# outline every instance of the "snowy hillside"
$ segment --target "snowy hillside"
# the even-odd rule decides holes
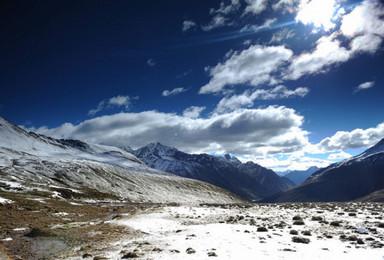
[[[359,155],[331,165],[325,168],[321,169],[314,173],[303,183],[296,187],[266,199],[265,202],[283,202],[306,201],[347,201],[359,199],[379,190],[384,189],[384,139],[377,144]]]
[[[241,163],[237,158],[232,157],[228,154],[222,157],[205,154],[188,154],[180,151],[175,148],[166,146],[159,143],[153,143],[132,152],[138,158],[150,166],[156,169],[172,173],[189,178],[204,181],[228,190],[238,195],[250,200],[257,200],[271,195],[294,186],[296,184],[285,178],[277,176],[273,171],[251,162],[245,163]]]
[[[95,190],[135,202],[196,202],[227,203],[240,201],[235,195],[209,184],[177,176],[150,168],[134,156],[123,149],[109,146],[88,144],[74,140],[59,140],[28,132],[0,117],[0,190],[15,192],[37,190],[45,191],[50,187],[68,188],[73,192],[81,193],[84,188]],[[53,192],[53,196],[61,196]]]

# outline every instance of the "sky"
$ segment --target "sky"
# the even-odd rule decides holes
[[[0,67],[0,115],[25,129],[58,138],[66,138],[136,149],[153,142],[160,142],[188,153],[231,154],[244,161],[250,160],[274,170],[303,170],[311,166],[323,167],[358,154],[384,138],[384,43],[384,5],[380,1],[332,0],[205,0],[51,1],[1,1],[0,6]]]

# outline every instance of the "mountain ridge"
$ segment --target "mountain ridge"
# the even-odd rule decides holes
[[[133,202],[175,203],[237,203],[245,201],[236,195],[207,183],[180,177],[173,174],[160,171],[149,167],[135,156],[122,149],[111,146],[91,144],[76,140],[57,139],[26,131],[0,116],[0,191],[13,192],[21,192],[32,194],[37,191],[49,194],[48,196],[58,196],[56,189],[65,190],[80,194],[84,193],[84,189],[102,192],[111,196]]]
[[[308,201],[315,202],[320,201],[324,202],[331,201],[349,201],[358,199],[366,196],[384,188],[384,138],[380,142],[358,155],[339,162],[317,171],[310,176],[305,182],[300,185],[270,197],[263,200],[263,202],[304,202]]]
[[[282,178],[276,175],[273,171],[260,166],[251,162],[243,163],[235,157],[232,157],[228,154],[221,156],[217,156],[205,154],[190,154],[182,152],[173,147],[169,147],[160,143],[152,143],[148,145],[132,151],[135,156],[153,168],[179,175],[184,177],[201,180],[223,188],[250,200],[259,200],[259,199],[293,186],[295,184],[285,178]]]

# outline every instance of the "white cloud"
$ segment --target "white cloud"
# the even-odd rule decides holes
[[[220,7],[217,9],[213,9],[213,7],[210,11],[211,14],[218,13],[224,14],[226,15],[236,11],[240,8],[241,4],[240,5],[240,0],[231,0],[231,3],[227,5],[223,2],[220,3]]]
[[[156,64],[155,60],[151,58],[152,59],[148,59],[147,61],[147,65],[151,66],[152,67],[156,65]]]
[[[281,85],[274,88],[266,89],[259,89],[252,91],[254,92],[246,91],[239,95],[234,95],[230,97],[226,97],[221,100],[217,106],[215,110],[216,113],[220,113],[237,109],[244,106],[249,107],[253,106],[255,100],[266,100],[281,99],[295,97],[303,97],[308,94],[309,90],[308,88],[300,87],[294,90],[290,90],[284,86]]]
[[[120,96],[112,97],[112,98],[101,101],[98,105],[97,108],[93,109],[88,112],[88,115],[92,116],[106,108],[117,107],[122,107],[126,109],[127,110],[130,108],[131,104],[131,98],[128,96],[124,96],[118,95]],[[135,97],[136,100],[139,97]]]
[[[228,20],[230,19],[226,18],[220,14],[219,14],[215,16],[214,16],[210,23],[206,25],[201,26],[202,30],[205,31],[210,31],[214,29],[233,24]]]
[[[356,7],[348,14],[343,16],[342,23],[340,29],[343,34],[348,37],[353,37],[357,35],[365,35],[367,34],[384,36],[384,23],[383,19],[384,13],[384,9],[383,5],[377,2],[373,1],[364,1],[363,4]]]
[[[284,13],[286,11],[290,13],[292,13],[296,11],[296,5],[301,1],[299,0],[279,0],[279,1],[273,4],[272,6],[274,10],[279,10],[283,9]]]
[[[328,137],[322,140],[316,147],[319,151],[325,152],[340,151],[347,149],[367,148],[375,144],[381,140],[384,136],[384,122],[375,127],[366,129],[365,130],[361,129],[356,129],[352,131],[348,132],[344,131],[339,131],[332,136],[333,137]]]
[[[280,43],[295,36],[295,32],[294,34],[293,30],[289,30],[285,28],[273,34],[269,43]]]
[[[199,93],[203,94],[219,92],[223,90],[226,85],[247,84],[254,86],[264,83],[273,81],[272,73],[276,71],[282,64],[290,59],[292,55],[292,51],[282,46],[272,46],[268,47],[257,45],[253,45],[241,52],[230,52],[230,54],[224,62],[218,64],[214,67],[209,69],[211,78],[210,82],[201,88]]]
[[[270,156],[251,156],[245,159],[239,158],[240,160],[244,162],[248,161],[252,161],[264,167],[278,171],[284,170],[307,170],[309,167],[316,166],[319,168],[323,168],[328,166],[333,162],[331,161],[315,158],[309,156],[305,156],[301,154],[293,154],[289,155],[282,159],[280,155]]]
[[[258,14],[265,10],[267,7],[268,0],[245,0],[247,4],[246,8],[245,9],[245,13],[249,13]]]
[[[350,59],[353,53],[347,49],[341,46],[341,42],[334,37],[336,36],[333,35],[329,36],[324,36],[319,39],[316,43],[315,49],[311,52],[304,53],[298,56],[294,57],[288,69],[288,72],[285,76],[286,79],[297,79],[307,74],[314,74],[327,72],[330,66],[336,64],[340,63],[345,62]]]
[[[351,50],[352,53],[356,53],[365,52],[372,53],[376,52],[379,48],[381,43],[382,43],[382,38],[379,36],[371,34],[366,34],[368,35],[363,35],[356,37],[352,40],[350,44]]]
[[[336,24],[335,21],[337,14],[342,14],[337,11],[340,6],[336,0],[301,0],[299,5],[297,14],[295,19],[306,25],[312,24],[316,29],[323,29],[327,31],[334,28]]]
[[[173,90],[169,91],[170,90],[165,90],[162,92],[162,96],[163,96],[167,97],[165,96],[177,95],[186,91],[188,90],[186,89],[181,87],[179,88],[174,88]]]
[[[278,20],[275,18],[271,18],[273,19],[268,19],[261,25],[251,25],[249,24],[243,27],[240,31],[240,32],[244,32],[251,31],[254,33],[264,29],[268,28]]]
[[[364,52],[374,53],[380,46],[383,40],[384,34],[384,6],[374,2],[365,1],[360,5],[355,8],[348,14],[343,16],[342,23],[340,29],[341,33],[348,38],[353,40],[350,42],[351,51],[355,53]]]
[[[194,21],[190,20],[185,20],[183,23],[182,27],[182,31],[185,32],[192,29],[193,27],[194,29],[197,25]]]
[[[329,155],[327,159],[332,160],[341,160],[346,159],[352,157],[352,155],[343,151],[342,151],[338,153],[333,153]]]
[[[355,89],[354,93],[358,92],[358,91],[370,88],[374,86],[375,82],[373,81],[369,82],[366,82],[361,84]]]
[[[108,116],[103,116],[87,120],[77,125],[66,123],[59,127],[52,129],[44,127],[37,129],[37,132],[58,138],[73,138],[95,143],[100,143],[118,146],[130,146],[135,148],[159,141],[167,145],[177,147],[186,152],[203,152],[222,151],[233,154],[258,155],[284,153],[290,153],[301,149],[308,144],[307,132],[301,129],[304,119],[292,109],[284,107],[271,106],[263,109],[243,109],[220,115],[212,115],[208,118],[192,118],[154,111],[147,111],[139,113],[121,113]]]
[[[203,107],[191,106],[183,111],[183,116],[187,118],[198,118],[203,110],[207,109],[206,108],[205,106]]]

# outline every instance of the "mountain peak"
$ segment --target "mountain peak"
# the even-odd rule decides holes
[[[384,138],[383,138],[376,144],[365,151],[361,154],[356,157],[363,157],[370,156],[370,155],[382,152],[384,152]]]

